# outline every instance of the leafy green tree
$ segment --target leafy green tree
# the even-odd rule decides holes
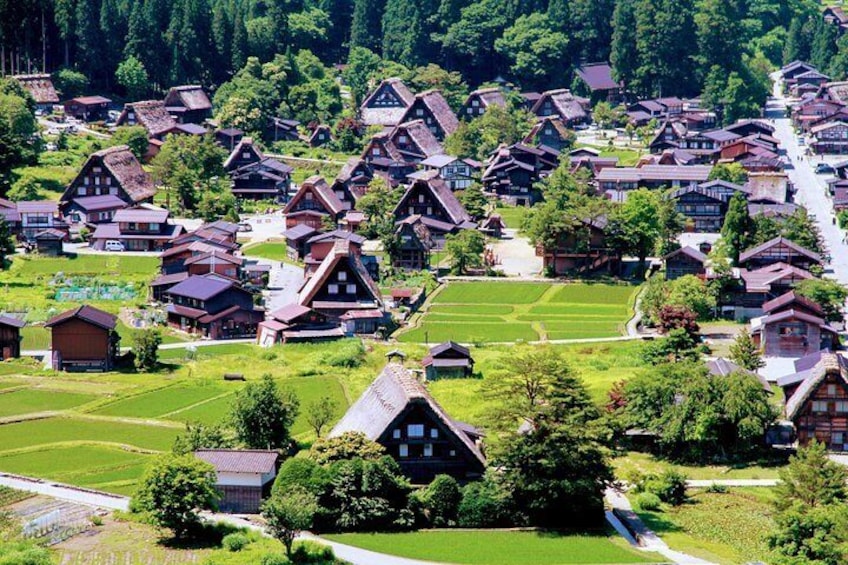
[[[494,455],[494,464],[501,470],[498,479],[504,486],[520,514],[526,516],[529,524],[544,527],[573,527],[586,528],[603,522],[603,491],[614,478],[601,442],[601,427],[598,423],[599,413],[583,384],[560,355],[552,348],[513,354],[503,361],[504,370],[493,379],[490,393],[498,402],[500,440]],[[562,507],[572,508],[572,512],[562,513]],[[516,431],[519,423],[525,423],[520,433]]]
[[[479,160],[484,160],[496,149],[501,145],[511,145],[520,141],[531,127],[533,120],[532,115],[525,110],[516,108],[505,108],[498,106],[490,106],[482,116],[470,122],[461,122],[456,130],[445,139],[444,148],[447,153],[461,157],[469,157]]]
[[[142,159],[147,151],[149,143],[146,129],[142,126],[121,126],[116,129],[111,138],[111,142],[116,145],[127,145],[130,149],[137,159]]]
[[[504,31],[515,19],[514,14],[509,13],[513,6],[498,0],[483,0],[466,5],[461,10],[460,19],[450,24],[445,31],[442,46],[449,61],[462,61],[466,70],[466,79],[472,84],[491,79],[497,71],[498,55],[495,49],[496,40],[502,37]]]
[[[306,419],[318,438],[320,438],[324,429],[334,418],[339,405],[330,396],[323,396],[307,405],[307,414]]]
[[[720,180],[740,185],[744,185],[748,179],[748,173],[740,163],[719,163],[710,171],[709,178],[710,181],[716,180]]]
[[[414,0],[386,0],[385,9],[382,13],[382,49],[384,57],[410,67],[421,65],[424,61],[423,56],[427,47],[426,26],[418,3]]]
[[[713,457],[724,457],[754,453],[762,443],[767,427],[775,420],[776,412],[769,400],[769,396],[757,378],[747,373],[736,373],[723,377],[712,377],[700,362],[658,364],[650,373],[645,373],[627,382],[624,389],[625,405],[621,413],[625,429],[635,427],[651,431],[657,434],[665,452],[673,457],[686,460],[703,461]]]
[[[433,63],[429,63],[425,66],[420,66],[411,70],[404,78],[409,87],[418,92],[434,89],[439,90],[453,110],[457,112],[462,105],[468,93],[468,88],[463,79],[461,74],[455,71],[448,71]]]
[[[747,328],[743,328],[734,340],[730,347],[730,360],[741,367],[750,371],[755,371],[765,366],[765,362],[762,358],[761,352],[754,342]]]
[[[666,304],[685,307],[695,313],[699,319],[703,320],[713,317],[716,306],[716,300],[708,291],[706,283],[701,279],[693,275],[686,275],[672,281],[670,285],[670,291],[666,299]]]
[[[354,0],[350,36],[350,48],[362,47],[378,53],[381,47],[382,25],[379,15],[384,13],[386,0]]]
[[[228,449],[234,447],[233,442],[227,435],[223,427],[218,424],[206,424],[199,422],[187,422],[185,425],[185,431],[178,435],[172,446],[172,452],[178,455],[191,454],[200,449]]]
[[[319,438],[312,446],[309,456],[321,465],[327,465],[337,461],[352,459],[378,460],[385,455],[385,450],[381,445],[368,439],[364,434],[356,432],[347,432],[331,438]]]
[[[735,193],[730,200],[721,231],[722,240],[734,265],[738,263],[740,253],[749,247],[753,234],[754,228],[749,215],[746,197],[741,193]]]
[[[287,449],[291,442],[291,428],[299,412],[299,400],[293,392],[288,390],[281,391],[272,377],[266,373],[259,382],[249,382],[246,387],[236,393],[230,409],[230,419],[239,441],[249,448],[258,449]]]
[[[641,189],[630,192],[625,202],[613,210],[611,217],[610,242],[621,254],[631,254],[639,258],[639,272],[644,274],[647,255],[654,250],[663,230],[659,211],[661,207],[661,195],[652,190]]]
[[[115,78],[118,84],[125,89],[128,97],[134,100],[143,99],[150,89],[150,81],[147,70],[142,62],[132,55],[119,64],[115,72]]]
[[[134,356],[134,362],[135,366],[138,371],[146,372],[155,369],[158,365],[158,349],[162,342],[162,337],[160,332],[155,329],[138,329],[132,335],[132,349]]]
[[[734,69],[741,62],[744,43],[740,40],[743,36],[743,20],[742,7],[739,0],[703,0],[697,4],[697,11],[694,16],[697,35],[697,59],[701,76],[705,77],[713,67],[720,67],[725,73]]]
[[[353,96],[353,103],[357,105],[361,104],[371,87],[372,80],[377,74],[381,68],[381,60],[379,56],[365,47],[354,46],[350,50],[347,61],[347,65],[342,74],[345,81],[349,87]]]
[[[14,79],[7,78],[0,82],[0,185],[8,190],[12,169],[25,165],[35,164],[39,146],[33,141],[37,126],[34,113],[35,107],[34,100],[24,91]]]
[[[264,519],[267,532],[281,542],[285,547],[287,557],[292,561],[292,546],[297,534],[312,527],[318,508],[317,498],[312,492],[296,487],[283,494],[279,492],[273,494],[262,506],[261,512]]]
[[[197,136],[179,135],[168,135],[160,150],[151,162],[152,173],[154,178],[158,183],[176,190],[180,199],[180,205],[187,210],[193,210],[197,204],[196,200],[198,187],[209,184],[215,178],[220,178],[224,176],[223,163],[226,158],[226,150],[216,143],[212,135]]]
[[[457,193],[458,199],[467,212],[475,219],[479,219],[485,216],[489,204],[489,200],[483,192],[481,184],[474,182],[471,186]]]
[[[192,455],[179,455],[167,454],[159,457],[147,468],[141,479],[140,485],[132,501],[133,508],[148,513],[158,526],[172,530],[175,537],[179,539],[188,537],[196,528],[200,521],[198,510],[215,510],[218,498],[218,494],[215,487],[216,479],[214,468],[210,464],[200,460]]]
[[[56,88],[64,99],[70,99],[84,94],[89,85],[89,80],[85,75],[78,71],[67,68],[62,68],[53,74],[53,81]]]
[[[320,464],[310,457],[294,457],[286,460],[281,466],[274,483],[272,493],[278,493],[283,495],[291,489],[295,487],[304,489],[316,495],[324,493],[329,483],[330,477],[328,466]]]
[[[615,78],[623,82],[627,89],[635,78],[639,62],[637,49],[636,12],[638,0],[617,0],[612,17],[612,25],[613,29],[611,47],[610,60]]]
[[[636,49],[638,64],[634,72],[632,86],[635,91],[644,96],[655,96],[673,92],[680,94],[695,93],[699,90],[695,76],[694,57],[697,47],[694,20],[694,0],[637,0],[635,13],[636,29]]]
[[[691,330],[683,327],[669,330],[666,337],[654,341],[646,345],[642,353],[643,360],[652,365],[662,365],[668,363],[675,363],[688,360],[693,361],[700,361],[701,353],[698,348],[697,336],[692,334]]]
[[[829,459],[825,444],[814,440],[791,457],[787,466],[779,472],[781,480],[776,489],[776,496],[773,503],[777,511],[775,532],[768,538],[769,544],[776,554],[775,563],[786,565],[801,563],[814,563],[818,565],[837,565],[848,559],[846,528],[848,524],[848,492],[845,487],[848,474],[843,466]]]
[[[495,42],[495,50],[510,62],[510,70],[522,84],[532,88],[550,86],[551,76],[564,76],[566,69],[562,66],[568,47],[568,36],[555,30],[553,24],[545,13],[532,13],[518,18],[513,25],[505,30],[503,36]]]
[[[449,234],[446,239],[445,250],[451,259],[451,271],[453,274],[462,275],[466,273],[469,268],[478,267],[482,265],[482,254],[485,248],[485,237],[477,230],[463,230],[456,234]]]
[[[393,192],[383,177],[375,177],[369,184],[368,189],[357,204],[358,209],[367,216],[368,220],[363,233],[366,237],[375,238],[380,238],[394,232],[394,223],[393,210],[400,196]]]
[[[822,307],[825,312],[828,321],[841,321],[843,308],[848,297],[848,290],[836,280],[819,278],[814,278],[801,281],[795,285],[795,291],[798,295],[806,297]]]
[[[4,218],[0,218],[0,270],[5,270],[7,266],[7,257],[15,252],[15,239],[8,224]]]

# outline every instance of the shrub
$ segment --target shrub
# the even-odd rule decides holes
[[[260,561],[260,565],[289,565],[289,561],[284,554],[280,553],[268,553],[263,555]]]
[[[222,547],[231,552],[237,552],[241,550],[251,542],[245,534],[236,532],[226,535],[222,540]]]
[[[512,515],[507,496],[492,479],[487,478],[481,481],[468,484],[462,491],[462,499],[458,508],[457,522],[460,527],[472,528],[504,527],[513,525]]]
[[[707,487],[706,492],[710,493],[721,494],[726,494],[729,490],[727,486],[723,484],[713,483]]]
[[[459,508],[462,498],[462,493],[456,480],[448,475],[438,475],[425,491],[423,499],[424,507],[433,526],[440,527],[450,526],[456,523]]]
[[[364,360],[365,354],[365,349],[363,343],[359,340],[351,340],[341,344],[340,346],[333,348],[321,357],[321,362],[332,367],[355,368],[361,365]]]
[[[639,510],[646,511],[655,511],[659,509],[661,504],[660,498],[655,494],[648,492],[645,492],[638,494],[634,502],[634,506]]]
[[[333,563],[335,560],[335,556],[331,547],[311,541],[303,541],[297,543],[293,551],[291,561],[296,564],[314,564]]]
[[[664,502],[674,505],[679,505],[686,501],[686,476],[675,470],[671,469],[666,471],[661,475],[650,478],[647,483],[646,491],[654,493]]]
[[[101,516],[96,514],[91,516],[90,520],[92,525],[96,527],[102,526],[103,524],[103,520]]]
[[[273,493],[284,493],[295,487],[300,487],[314,494],[319,495],[323,493],[329,481],[329,475],[327,471],[311,458],[289,458],[282,464],[272,489]]]

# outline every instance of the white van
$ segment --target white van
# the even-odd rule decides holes
[[[104,249],[107,251],[114,251],[121,252],[125,251],[125,246],[121,241],[115,240],[108,240],[105,242]]]

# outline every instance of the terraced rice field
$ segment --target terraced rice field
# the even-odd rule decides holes
[[[569,340],[613,337],[624,334],[624,326],[632,314],[632,301],[637,288],[627,285],[488,282],[453,282],[438,293],[416,326],[397,335],[400,342],[433,343],[450,340],[466,343]]]

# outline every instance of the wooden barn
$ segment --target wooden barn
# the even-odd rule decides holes
[[[429,352],[422,360],[422,365],[428,380],[435,380],[441,378],[467,378],[473,373],[474,361],[468,348],[452,341],[448,341],[431,348]]]
[[[120,336],[116,330],[117,317],[111,314],[90,306],[83,305],[55,316],[44,325],[51,330],[51,362],[53,370],[102,372],[112,370],[119,352]]]
[[[20,355],[20,345],[22,338],[19,331],[27,324],[23,320],[5,315],[0,315],[0,360],[5,360],[13,358],[18,358]]]
[[[678,249],[669,253],[662,258],[665,265],[665,279],[670,281],[687,275],[704,276],[706,272],[706,266],[707,256],[699,250],[691,247],[686,246]]]
[[[471,426],[456,421],[448,415],[411,371],[396,363],[388,363],[377,378],[352,406],[328,436],[335,437],[347,432],[362,432],[367,438],[382,445],[399,464],[403,473],[415,484],[430,483],[437,474],[449,474],[461,482],[481,478],[487,464],[480,445],[481,434]]]

